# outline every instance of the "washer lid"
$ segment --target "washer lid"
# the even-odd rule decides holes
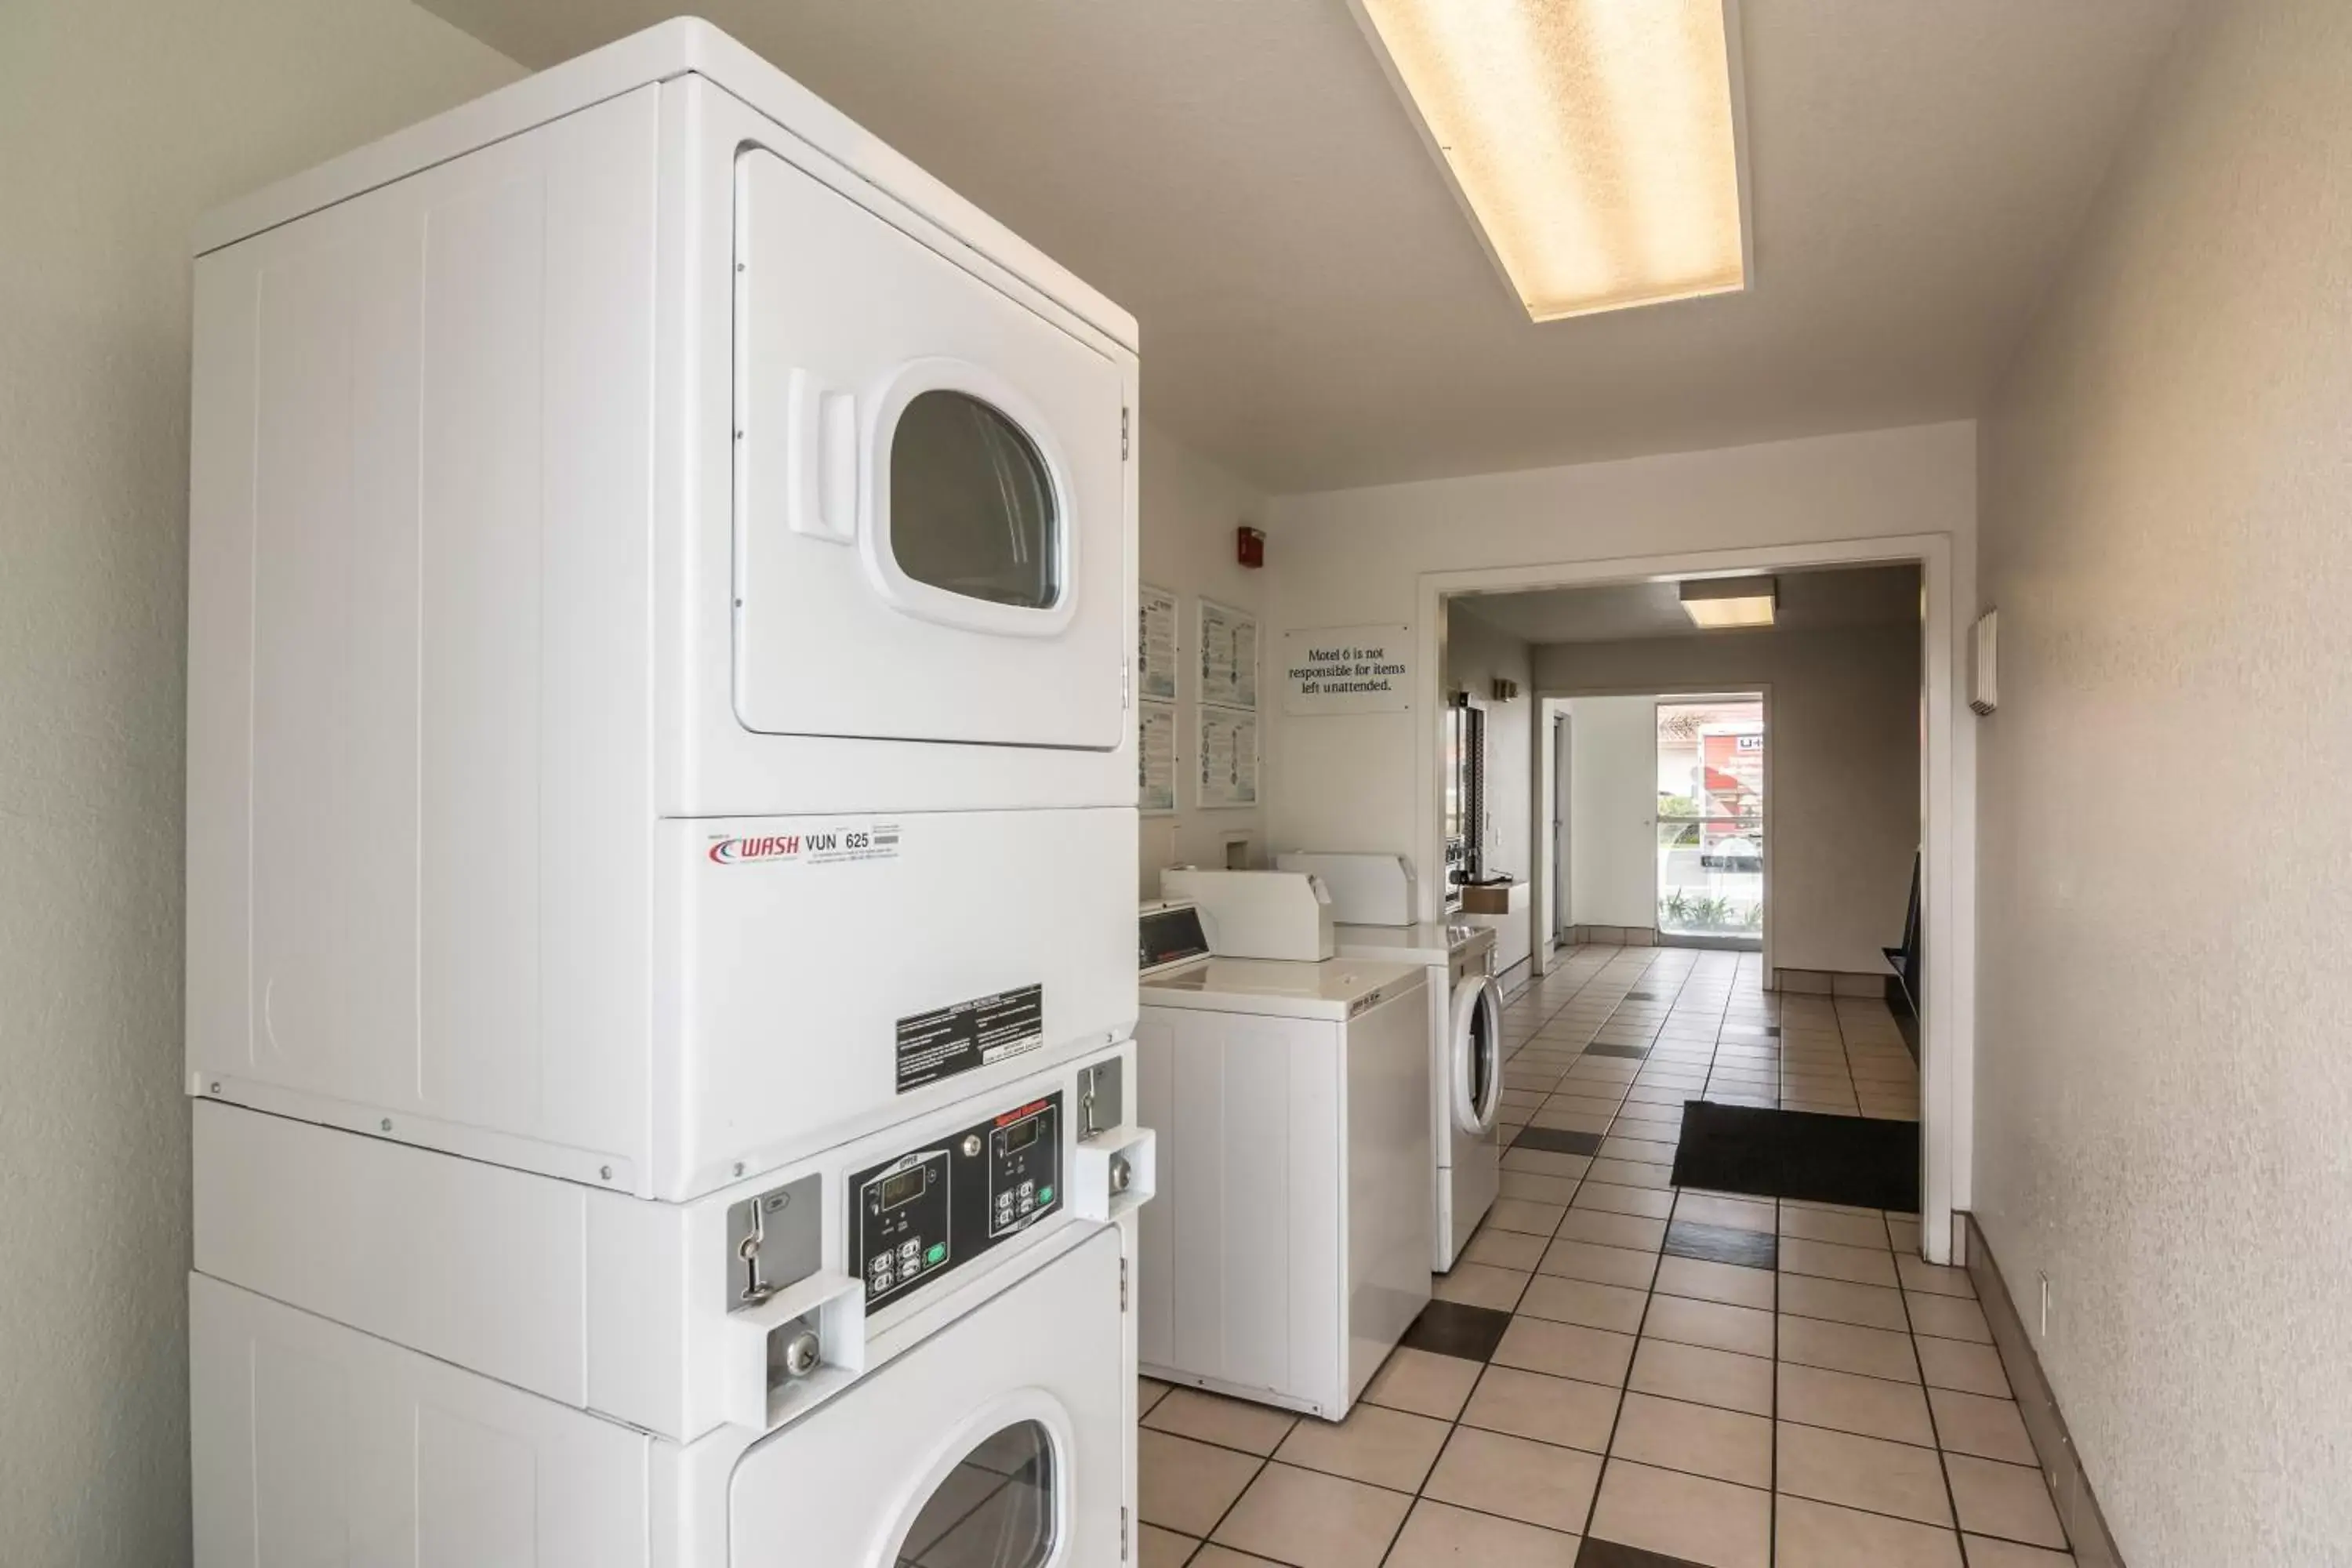
[[[1375,1002],[1424,989],[1426,967],[1418,962],[1393,963],[1339,958],[1318,963],[1215,958],[1202,963],[1143,979],[1139,989],[1141,1005],[1344,1021]]]
[[[1396,962],[1412,962],[1441,965],[1446,963],[1451,950],[1451,931],[1455,929],[1444,921],[1425,921],[1405,926],[1386,926],[1343,922],[1334,926],[1339,956],[1386,959]]]

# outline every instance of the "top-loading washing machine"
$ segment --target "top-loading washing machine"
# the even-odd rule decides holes
[[[1137,1032],[1138,1114],[1156,1136],[1157,1195],[1141,1217],[1140,1367],[1151,1375],[1339,1420],[1431,1298],[1430,1094],[1424,1011],[1428,971],[1417,962],[1289,962],[1216,957],[1197,907],[1171,899],[1141,910],[1142,1007]]]
[[[756,57],[703,24],[677,21],[595,51],[219,209],[199,229],[194,287],[187,808],[187,1086],[201,1096],[652,1197],[682,1201],[1126,1037],[1137,1004],[1123,929],[1132,909],[1137,335],[1132,318]]]

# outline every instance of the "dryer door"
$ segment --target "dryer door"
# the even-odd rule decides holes
[[[941,1563],[978,1568],[1087,1568],[1118,1562],[1127,1450],[1122,1418],[1128,1378],[1119,1291],[1120,1231],[1110,1226],[750,1449],[739,1463],[730,1490],[730,1568],[893,1568]]]
[[[747,149],[738,162],[735,706],[741,723],[759,732],[1109,750],[1127,733],[1125,661],[1132,640],[1121,369],[1108,354],[915,237],[764,149]]]
[[[1484,1136],[1495,1125],[1502,1080],[1502,1036],[1499,989],[1491,975],[1465,974],[1456,980],[1451,1013],[1452,1070],[1452,1113],[1456,1130],[1473,1137]]]

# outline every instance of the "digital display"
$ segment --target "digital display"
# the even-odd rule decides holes
[[[879,1195],[881,1210],[887,1212],[920,1196],[927,1187],[927,1173],[923,1167],[916,1166],[881,1180]]]
[[[1005,1134],[1005,1150],[1008,1154],[1020,1152],[1036,1143],[1044,1118],[1033,1117],[1010,1128]]]

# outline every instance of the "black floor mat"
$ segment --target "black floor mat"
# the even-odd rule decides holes
[[[1686,1102],[1672,1182],[1680,1186],[1916,1213],[1918,1205],[1919,1123],[1727,1105],[1694,1100]]]

